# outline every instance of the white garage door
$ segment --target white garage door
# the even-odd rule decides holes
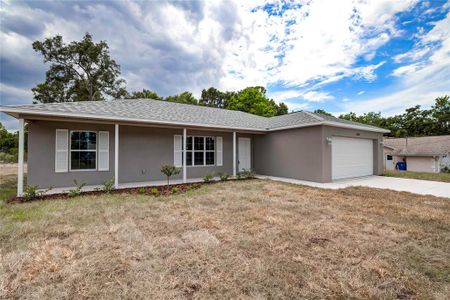
[[[373,173],[373,141],[369,139],[365,139],[341,137],[332,137],[332,180],[339,179],[372,175]]]

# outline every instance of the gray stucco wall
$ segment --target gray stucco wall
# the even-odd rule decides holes
[[[258,136],[254,138],[254,164],[256,173],[265,175],[323,182],[322,169],[322,158],[321,154],[322,140],[322,128],[318,126],[271,132],[264,136]]]
[[[120,182],[137,182],[159,180],[166,179],[160,171],[161,164],[173,164],[173,160],[174,134],[182,135],[182,129],[171,129],[144,127],[121,126],[120,131],[119,170],[120,174],[119,178]],[[233,158],[232,133],[228,132],[223,132],[188,130],[187,135],[210,136],[221,136],[223,139],[223,166],[187,166],[187,178],[201,178],[211,172],[225,172],[232,175]],[[182,178],[182,173],[172,178],[177,179]]]
[[[114,177],[114,125],[44,121],[34,121],[28,124],[28,168],[27,183],[37,185],[43,188],[52,187],[69,187],[74,185],[74,180],[92,185],[100,184]],[[341,136],[373,139],[374,152],[374,174],[381,174],[383,170],[382,134],[370,132],[325,126],[316,126],[272,132],[262,135],[237,134],[237,138],[242,137],[251,137],[251,166],[258,174],[322,182],[331,182],[331,151],[332,145],[327,144],[326,137]],[[182,133],[182,129],[173,129],[150,127],[120,126],[119,161],[119,183],[152,181],[165,179],[159,170],[162,164],[173,164],[173,135]],[[55,173],[55,129],[110,131],[110,156],[109,171],[75,171],[64,173]],[[233,159],[232,132],[188,130],[188,135],[223,136],[223,166],[194,167],[187,167],[187,178],[201,178],[211,172],[225,172],[232,175]],[[239,154],[238,140],[235,148]],[[173,178],[182,178],[180,174]]]
[[[374,174],[381,174],[383,169],[382,145],[379,143],[382,139],[382,134],[378,133],[341,128],[326,126],[314,126],[273,132],[269,133],[265,136],[259,136],[254,138],[254,151],[255,169],[257,174],[320,182],[332,182],[332,158],[331,149],[332,145],[327,144],[326,137],[340,136],[345,137],[365,138],[373,140],[374,154]]]
[[[55,187],[65,187],[74,186],[74,180],[81,182],[85,182],[91,185],[97,185],[114,177],[114,143],[110,141],[114,136],[114,129],[113,125],[92,124],[84,123],[71,123],[59,122],[39,121],[35,120],[28,124],[28,128],[29,132],[28,136],[27,177],[27,184],[31,185],[35,184],[42,188]],[[64,173],[55,173],[55,135],[56,129],[110,131],[110,140],[109,171],[75,171]]]
[[[92,185],[97,185],[114,178],[114,125],[44,121],[33,121],[29,123],[28,148],[28,167],[27,184],[37,184],[40,188],[55,187],[67,187],[74,186],[74,180]],[[166,179],[159,170],[162,164],[173,164],[174,134],[182,134],[182,129],[173,129],[150,127],[127,126],[121,125],[119,132],[119,183],[152,181]],[[109,171],[70,171],[66,173],[55,173],[55,133],[56,129],[106,131],[110,132]],[[187,166],[187,178],[201,178],[211,172],[225,172],[232,175],[233,169],[233,155],[232,132],[188,130],[188,135],[211,136],[221,136],[223,140],[223,166]],[[246,134],[238,134],[237,137],[248,137],[252,139],[252,135]],[[182,174],[180,173],[175,178],[182,178]],[[238,153],[238,142],[236,146]]]

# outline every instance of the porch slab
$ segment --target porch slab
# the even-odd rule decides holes
[[[370,176],[340,180],[328,183],[320,183],[302,180],[269,176],[261,175],[257,175],[257,178],[266,179],[285,182],[295,184],[327,189],[339,189],[354,186],[360,186],[385,189],[408,192],[424,195],[433,195],[433,196],[450,198],[450,183],[431,181],[390,177],[380,176]]]

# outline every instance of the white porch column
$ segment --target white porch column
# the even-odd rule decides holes
[[[115,149],[114,156],[115,154],[114,160],[115,158],[114,168],[115,172],[114,181],[115,188],[118,189],[119,185],[119,124],[115,124]]]
[[[24,166],[23,168],[24,160],[24,119],[20,118],[22,119],[19,119],[19,136],[18,163],[18,177],[17,192],[17,196],[19,197],[23,196],[23,184]]]
[[[234,130],[233,135],[233,176],[236,177],[236,133]]]
[[[183,166],[183,183],[186,183],[187,181],[187,177],[186,160],[186,155],[187,143],[186,145],[187,139],[187,130],[185,127],[183,130],[183,140],[182,145],[183,143],[183,149],[182,153],[183,157],[182,162],[183,160],[182,168]]]

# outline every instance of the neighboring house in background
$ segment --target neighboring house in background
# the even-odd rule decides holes
[[[394,170],[397,162],[406,162],[407,171],[424,172],[439,173],[444,166],[450,167],[450,135],[445,135],[443,136],[411,137],[412,138],[385,138],[384,143],[384,161],[385,169],[390,170]]]
[[[116,188],[151,184],[165,178],[159,171],[162,164],[172,164],[182,168],[182,172],[175,178],[174,182],[183,182],[199,180],[210,172],[224,172],[234,175],[244,169],[253,169],[257,174],[321,182],[328,182],[338,179],[383,173],[383,136],[388,130],[309,112],[299,112],[268,118],[237,111],[145,99],[2,106],[0,110],[18,119],[20,124],[19,150],[23,153],[23,124],[28,122],[28,167],[27,182],[42,187],[72,187],[74,180],[92,185],[99,185],[104,181],[114,178]],[[19,171],[18,194],[22,194],[22,183]],[[23,160],[23,155],[19,155],[19,169]]]

